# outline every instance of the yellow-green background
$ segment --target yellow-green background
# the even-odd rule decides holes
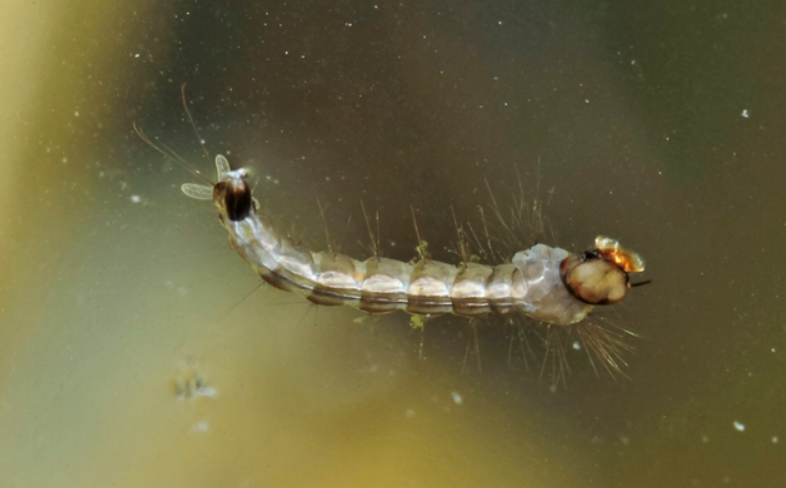
[[[694,2],[308,2],[0,2],[0,142],[0,487],[502,486],[552,487],[783,486],[786,473],[784,259],[786,243],[784,50],[786,15],[782,3]],[[347,251],[360,257],[368,240],[359,204],[380,212],[385,254],[407,260],[415,253],[410,206],[434,255],[447,260],[454,233],[450,206],[461,219],[473,219],[487,198],[486,177],[502,203],[517,195],[516,167],[529,195],[554,193],[546,212],[560,246],[581,251],[599,232],[615,236],[644,255],[653,282],[606,316],[641,333],[624,382],[596,377],[580,353],[569,352],[574,375],[554,391],[550,380],[507,360],[508,341],[499,323],[478,330],[483,370],[463,357],[471,335],[462,321],[445,319],[427,324],[425,335],[411,330],[404,314],[357,323],[358,314],[346,309],[310,309],[295,297],[266,288],[251,293],[259,280],[230,249],[209,204],[188,200],[177,187],[194,178],[144,145],[130,128],[134,121],[212,176],[180,105],[180,85],[184,83],[208,149],[254,171],[258,197],[269,213],[317,247],[325,246],[316,199],[326,208],[328,226]],[[217,394],[178,400],[175,383],[198,374]]]

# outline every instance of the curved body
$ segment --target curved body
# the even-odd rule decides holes
[[[264,218],[253,212],[238,221],[223,219],[234,249],[269,283],[280,289],[297,293],[320,305],[349,305],[370,313],[385,313],[397,310],[426,315],[451,313],[460,316],[475,317],[493,313],[521,313],[545,322],[561,325],[568,325],[582,320],[593,307],[575,298],[562,283],[559,266],[571,254],[564,250],[540,244],[516,254],[511,263],[496,266],[468,263],[457,266],[433,260],[423,260],[412,264],[392,259],[375,257],[360,261],[339,253],[310,251],[279,235]]]
[[[211,187],[189,183],[182,185],[183,192],[193,198],[213,201],[234,248],[267,282],[280,289],[297,293],[320,305],[349,305],[370,313],[387,313],[399,310],[422,315],[451,314],[467,317],[476,317],[488,314],[522,314],[549,324],[564,326],[581,322],[595,305],[614,303],[622,299],[629,287],[628,273],[644,270],[643,261],[633,252],[624,250],[612,239],[597,237],[595,250],[575,255],[563,249],[540,244],[516,254],[510,263],[493,266],[466,262],[458,266],[428,259],[410,263],[379,257],[360,261],[339,253],[310,251],[284,236],[280,236],[265,218],[259,215],[243,170],[232,171],[226,159],[220,155],[215,158],[219,182]]]

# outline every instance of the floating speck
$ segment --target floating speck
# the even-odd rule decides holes
[[[780,441],[779,440],[778,436],[774,436],[771,438],[771,442],[774,444],[776,444]]]
[[[581,346],[579,342],[578,341],[574,341],[572,345],[572,348],[575,350],[580,350],[581,348]]]
[[[733,423],[734,429],[740,432],[744,432],[746,427],[745,426],[745,425],[737,421],[734,421]]]
[[[131,202],[137,204],[141,202],[141,197],[138,195],[132,195],[131,198]]]
[[[196,391],[196,395],[198,396],[210,398],[215,398],[217,395],[217,391],[215,388],[204,386],[199,386]]]
[[[453,400],[453,402],[457,405],[462,405],[463,403],[463,398],[458,392],[454,391],[450,393]]]
[[[744,109],[741,114],[742,117],[745,118],[749,118],[750,116],[750,115],[747,109]]]

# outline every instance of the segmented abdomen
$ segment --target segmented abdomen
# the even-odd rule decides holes
[[[420,315],[451,314],[468,317],[477,317],[492,313],[500,314],[521,313],[542,321],[558,325],[568,325],[582,320],[593,307],[577,300],[562,283],[559,264],[571,254],[564,250],[540,244],[516,254],[511,263],[496,266],[468,263],[457,266],[433,260],[422,260],[413,264],[376,256],[362,262],[339,253],[310,251],[277,234],[265,219],[253,212],[241,220],[234,221],[226,219],[224,223],[234,247],[267,282],[280,289],[295,292],[320,305],[349,305],[370,313],[386,313],[398,310]]]

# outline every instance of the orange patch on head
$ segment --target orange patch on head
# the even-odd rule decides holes
[[[606,260],[614,263],[625,272],[642,272],[645,268],[645,261],[636,252],[622,248],[616,240],[603,236],[598,236],[595,241],[596,251]]]

